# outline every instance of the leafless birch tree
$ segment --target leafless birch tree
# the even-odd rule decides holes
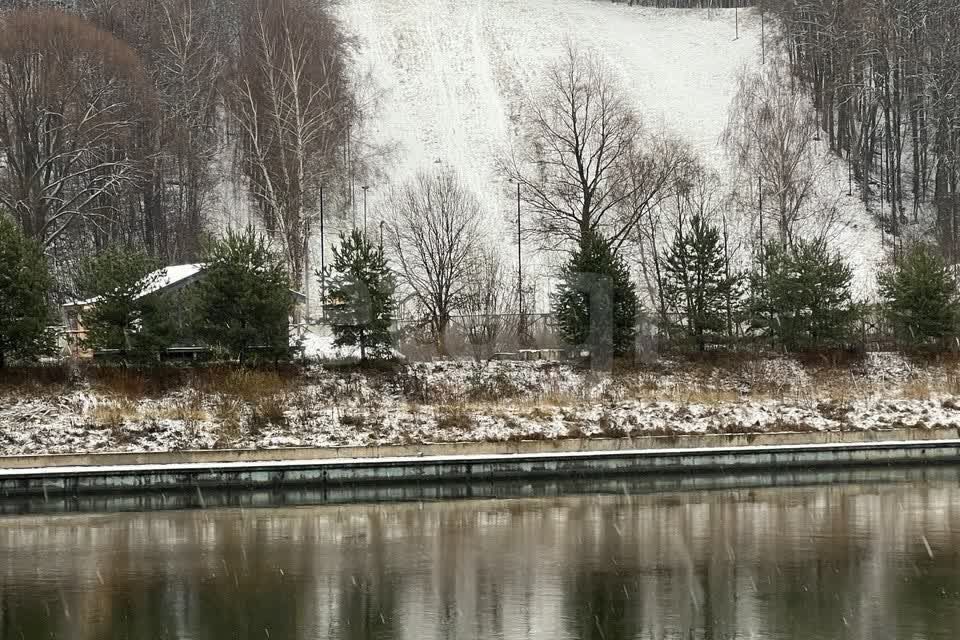
[[[723,137],[737,172],[737,193],[743,210],[757,212],[767,223],[765,235],[774,235],[783,246],[792,245],[798,237],[818,237],[824,240],[839,224],[836,209],[816,190],[826,167],[815,142],[819,130],[816,115],[806,96],[794,89],[785,69],[772,64],[759,72],[744,72],[740,76],[736,95],[730,109],[729,121]]]
[[[317,212],[321,185],[333,178],[353,113],[353,100],[345,65],[345,41],[337,24],[319,3],[308,0],[248,0],[241,18],[237,61],[231,73],[227,103],[238,138],[237,159],[257,212],[268,230],[281,243],[292,282],[303,283],[308,240]]]

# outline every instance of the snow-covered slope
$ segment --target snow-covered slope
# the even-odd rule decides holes
[[[639,9],[604,1],[576,0],[344,0],[340,9],[348,30],[359,38],[359,70],[370,71],[376,87],[383,92],[383,103],[374,125],[376,139],[400,143],[398,176],[433,166],[438,160],[464,172],[488,202],[503,188],[493,171],[493,160],[513,139],[524,95],[536,90],[545,64],[560,56],[566,38],[604,54],[634,96],[648,124],[676,131],[708,159],[720,160],[718,138],[726,119],[735,73],[746,64],[759,64],[759,29],[743,11],[740,39],[735,41],[734,12]]]
[[[735,87],[734,77],[742,67],[760,65],[760,18],[749,11],[739,11],[739,39],[735,39],[734,10],[673,10],[632,7],[603,0],[343,0],[338,10],[348,31],[358,39],[357,73],[368,74],[383,98],[371,125],[371,137],[377,142],[396,145],[397,158],[390,165],[392,182],[443,163],[459,171],[480,197],[490,217],[490,233],[507,243],[509,236],[505,221],[511,207],[507,185],[495,170],[495,160],[507,151],[516,136],[523,96],[535,91],[541,80],[543,66],[561,54],[566,38],[603,54],[629,90],[649,127],[673,132],[693,147],[708,166],[724,173],[726,161],[719,142]],[[871,252],[853,251],[873,244],[868,223],[861,221],[862,230],[842,241],[846,253],[860,262],[869,261]],[[371,185],[371,206],[375,211],[390,185]],[[839,167],[837,189],[846,190],[846,170]],[[857,209],[855,197],[841,204]]]

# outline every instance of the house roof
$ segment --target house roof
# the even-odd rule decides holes
[[[148,275],[144,280],[150,283],[139,292],[137,299],[163,290],[192,278],[201,272],[206,267],[206,263],[195,263],[193,264],[173,265],[161,268]],[[100,296],[85,300],[72,302],[64,305],[66,307],[84,307],[96,303]],[[306,299],[302,293],[292,290],[290,291],[299,299]]]

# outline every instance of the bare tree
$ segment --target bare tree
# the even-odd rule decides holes
[[[825,202],[816,188],[825,166],[815,144],[819,129],[815,113],[805,96],[793,88],[786,71],[776,65],[768,65],[762,72],[742,72],[723,139],[737,168],[737,191],[743,210],[756,212],[773,227],[776,236],[783,246],[793,245],[796,237],[814,235],[824,239],[834,229],[837,222],[836,209]]]
[[[270,233],[281,242],[292,282],[303,283],[306,251],[322,185],[336,174],[342,148],[354,113],[352,92],[345,64],[347,43],[337,23],[319,4],[304,0],[248,0],[241,17],[237,60],[231,73],[227,103],[238,136],[237,153],[239,165],[258,213]]]
[[[464,187],[454,173],[448,171],[434,174],[420,174],[396,192],[392,198],[394,217],[391,227],[391,238],[402,285],[406,285],[426,317],[440,355],[447,355],[446,335],[454,312],[463,306],[471,290],[471,280],[475,273],[479,245],[481,208],[477,198]]]
[[[54,10],[20,10],[6,15],[0,23],[0,205],[10,210],[26,234],[48,248],[81,220],[101,228],[120,216],[120,194],[139,177],[139,159],[131,152],[134,133],[147,119],[154,100],[137,55],[129,46],[79,17]]]
[[[468,284],[461,307],[463,314],[462,322],[467,341],[472,348],[475,359],[480,360],[485,357],[490,357],[507,334],[511,332],[519,333],[518,292],[515,272],[505,264],[500,252],[491,247],[486,247],[478,251],[476,265],[468,280]]]
[[[591,231],[600,231],[615,250],[625,243],[647,209],[659,198],[668,184],[676,157],[660,158],[653,153],[643,151],[650,142],[625,92],[612,72],[595,53],[581,50],[568,42],[563,56],[547,68],[545,90],[525,107],[524,136],[520,147],[501,169],[521,186],[521,196],[533,216],[532,233],[545,248],[556,249],[570,243],[578,244]]]
[[[82,0],[82,11],[97,24],[136,49],[156,91],[159,107],[156,119],[137,131],[135,141],[146,160],[140,178],[127,194],[128,223],[136,226],[139,240],[150,253],[170,262],[195,260],[198,255],[217,178],[214,167],[222,146],[221,99],[226,61],[229,54],[230,14],[236,11],[235,5],[224,7],[215,0]]]

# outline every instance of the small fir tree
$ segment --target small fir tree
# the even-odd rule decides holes
[[[0,211],[0,367],[4,367],[10,360],[32,360],[53,351],[54,336],[48,329],[50,314],[48,297],[52,282],[44,256],[38,245],[25,237],[11,220]]]
[[[638,298],[628,270],[622,258],[615,254],[603,237],[592,231],[587,234],[562,271],[560,283],[554,297],[555,316],[561,336],[567,344],[588,347],[594,355],[610,355],[622,356],[633,353],[639,307]]]
[[[205,345],[228,354],[243,363],[253,351],[274,359],[289,355],[289,316],[295,303],[283,259],[269,248],[264,237],[248,227],[244,232],[228,231],[227,235],[208,249],[205,275],[197,284],[195,293],[198,334]]]
[[[934,341],[942,344],[945,339],[955,334],[960,310],[957,287],[954,277],[941,257],[923,245],[915,244],[901,259],[894,269],[880,274],[878,278],[881,293],[885,300],[885,310],[900,343],[916,347]]]
[[[751,275],[752,304],[751,310],[754,323],[767,335],[774,338],[788,351],[800,351],[843,346],[849,338],[856,311],[850,291],[852,271],[840,256],[829,252],[823,244],[800,241],[788,248],[774,242],[766,246],[761,256],[760,268]]]
[[[326,303],[336,346],[350,346],[359,348],[361,362],[366,362],[368,356],[385,357],[390,353],[391,339],[389,331],[393,319],[394,307],[395,280],[385,258],[382,246],[376,247],[357,229],[348,235],[340,234],[340,246],[333,249],[333,263],[326,277],[328,287]]]
[[[127,248],[112,248],[82,262],[77,279],[78,297],[94,300],[82,313],[81,317],[86,333],[83,343],[86,348],[97,350],[115,350],[125,357],[143,358],[154,357],[172,344],[174,332],[170,320],[169,308],[162,296],[151,294],[163,276],[158,262],[141,251]]]
[[[696,346],[699,351],[704,351],[706,343],[725,333],[730,333],[734,308],[739,302],[741,294],[741,276],[731,275],[719,231],[699,215],[694,215],[686,232],[682,229],[678,231],[664,263],[664,298],[669,308],[678,318],[678,327]]]

